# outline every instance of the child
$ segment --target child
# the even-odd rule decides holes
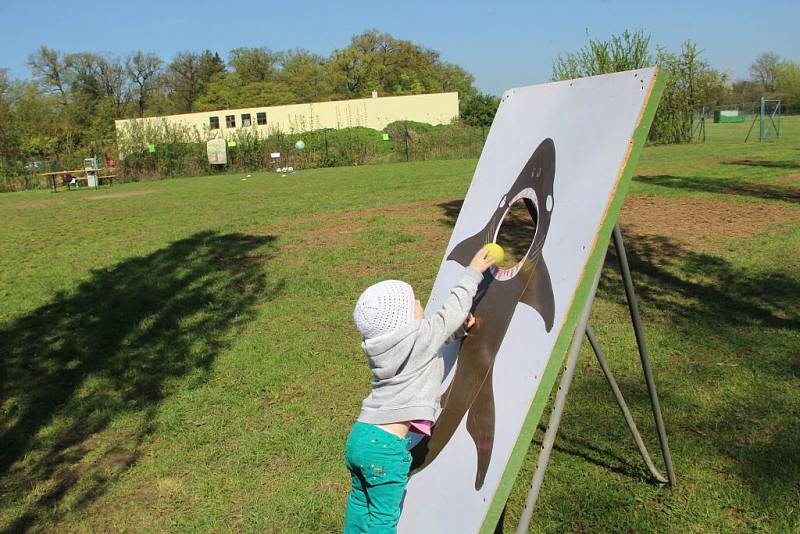
[[[495,260],[483,247],[474,257],[461,280],[454,286],[442,307],[437,313],[426,319],[410,284],[395,280],[383,281],[367,288],[358,299],[353,314],[355,325],[364,338],[362,345],[373,375],[371,394],[362,403],[361,412],[348,438],[345,449],[346,465],[352,476],[352,488],[348,499],[344,532],[395,532],[411,460],[406,436],[409,430],[430,435],[430,429],[440,410],[440,390],[445,368],[439,350],[461,325],[468,329],[475,322],[469,312],[483,273]]]

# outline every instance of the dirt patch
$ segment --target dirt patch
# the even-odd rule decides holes
[[[291,225],[287,224],[271,227],[271,231],[276,232],[280,235],[285,235],[288,241],[281,247],[285,250],[293,250],[319,247],[329,245],[345,245],[353,242],[355,234],[363,229],[363,225],[361,221],[354,217],[350,219],[328,220],[326,224],[312,225]]]
[[[763,233],[781,223],[800,224],[800,206],[787,204],[730,202],[683,197],[628,196],[625,201],[620,219],[623,230],[645,237],[664,236],[675,240],[688,247],[706,249],[711,241],[722,239],[740,239]],[[357,233],[370,226],[370,218],[379,217],[406,219],[396,225],[399,230],[416,235],[426,242],[447,242],[461,205],[461,201],[426,201],[375,208],[320,214],[316,216],[286,221],[264,228],[263,232],[285,236],[288,242],[282,248],[289,250],[330,245],[343,246],[353,242]]]
[[[620,218],[620,224],[623,230],[646,236],[662,235],[670,237],[695,247],[705,244],[709,238],[745,238],[762,233],[780,223],[800,223],[800,206],[769,203],[754,203],[726,202],[683,197],[678,198],[643,196],[628,196],[625,201]]]
[[[446,240],[450,230],[437,223],[440,212],[435,202],[414,202],[414,203],[330,213],[323,213],[312,216],[284,221],[261,229],[254,233],[285,236],[288,242],[281,247],[286,250],[329,245],[345,245],[353,242],[356,234],[369,226],[371,218],[377,217],[396,218],[411,218],[419,220],[429,220],[431,224],[416,222],[402,223],[405,229],[425,239],[437,238],[441,236]]]
[[[158,192],[158,190],[141,190],[141,191],[118,193],[113,193],[97,195],[89,196],[85,197],[85,200],[101,200],[119,198],[123,198],[140,196]]]

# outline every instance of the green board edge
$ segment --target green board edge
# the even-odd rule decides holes
[[[650,93],[633,136],[631,149],[605,217],[568,314],[547,364],[540,384],[513,449],[480,530],[484,534],[492,534],[504,508],[544,410],[567,352],[583,306],[588,296],[594,276],[603,264],[612,232],[617,220],[641,151],[644,145],[665,85],[665,79],[658,68],[651,84]]]

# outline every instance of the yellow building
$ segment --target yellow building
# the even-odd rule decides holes
[[[263,138],[274,132],[295,133],[326,128],[343,128],[359,126],[380,130],[390,123],[400,120],[409,120],[437,125],[447,123],[458,117],[458,92],[449,93],[365,98],[350,100],[202,112],[137,119],[116,120],[115,124],[119,140],[134,122],[142,126],[162,124],[165,120],[171,127],[180,124],[196,131],[200,137],[208,140],[216,138],[229,138],[238,128],[255,129]]]

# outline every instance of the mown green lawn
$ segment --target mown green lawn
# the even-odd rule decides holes
[[[428,294],[476,161],[464,160],[311,170],[284,177],[269,173],[177,179],[52,194],[41,191],[0,195],[0,528],[4,531],[178,531],[323,532],[340,530],[348,479],[341,457],[343,442],[370,381],[350,316],[354,300],[362,288],[381,278],[405,278],[423,295]],[[587,350],[581,360],[533,524],[532,531],[800,532],[800,309],[800,119],[784,119],[782,140],[742,143],[748,125],[709,125],[706,145],[646,147],[621,217],[674,457],[678,486],[670,489],[650,484],[598,367]],[[609,262],[591,321],[656,459],[660,458],[618,275]],[[538,432],[505,514],[507,531],[517,523],[542,432]]]

